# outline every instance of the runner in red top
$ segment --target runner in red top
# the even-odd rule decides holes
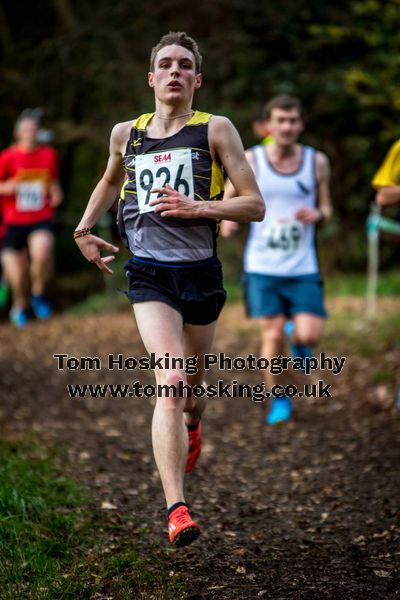
[[[52,314],[51,306],[44,297],[45,287],[51,272],[54,241],[53,228],[54,209],[62,202],[62,194],[58,181],[58,173],[57,156],[55,150],[49,146],[37,144],[38,120],[31,116],[22,116],[17,122],[15,128],[15,144],[0,154],[0,195],[4,223],[7,228],[2,255],[2,261],[6,277],[11,287],[13,302],[9,317],[15,325],[21,327],[25,326],[29,319],[29,296],[27,284],[30,278],[32,285],[32,293],[31,302],[33,311],[38,318],[47,318]]]

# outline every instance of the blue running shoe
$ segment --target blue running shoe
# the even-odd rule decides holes
[[[28,312],[26,309],[16,308],[12,308],[9,314],[10,322],[16,327],[20,328],[24,328],[29,322],[30,321]]]
[[[292,340],[292,336],[294,329],[294,325],[292,321],[286,321],[284,328],[284,332],[287,339],[289,345],[292,358],[301,358],[304,364],[306,359],[309,359],[313,357],[313,352],[311,347],[304,345],[298,344],[294,344]],[[304,369],[299,368],[300,371],[304,372]]]
[[[37,318],[42,320],[47,319],[52,316],[53,311],[50,303],[42,296],[32,296],[31,301],[32,308],[34,313]]]
[[[273,397],[270,412],[266,417],[265,422],[269,425],[273,425],[284,422],[290,420],[292,413],[292,405],[291,401],[288,397],[284,396],[285,397]]]

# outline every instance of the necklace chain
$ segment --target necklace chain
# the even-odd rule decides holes
[[[181,118],[188,116],[192,116],[194,113],[194,111],[193,110],[188,113],[172,117],[165,117],[161,116],[156,113],[155,114],[156,117],[163,120],[173,120]]]

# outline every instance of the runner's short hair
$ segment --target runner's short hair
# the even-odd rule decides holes
[[[273,97],[265,106],[264,109],[264,119],[269,120],[274,109],[288,110],[297,109],[301,117],[304,118],[304,111],[302,103],[300,99],[296,97],[284,94]]]
[[[196,74],[201,72],[202,57],[199,51],[198,45],[194,39],[190,37],[184,32],[170,32],[163,36],[156,46],[152,48],[150,60],[150,71],[154,71],[155,60],[157,54],[163,47],[171,45],[179,45],[189,50],[194,55],[195,61]]]

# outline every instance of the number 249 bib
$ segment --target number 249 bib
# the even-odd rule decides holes
[[[285,220],[271,219],[264,226],[262,235],[264,242],[269,250],[274,252],[274,254],[284,257],[289,257],[295,253],[303,247],[305,240],[305,231],[303,223],[295,219]]]
[[[151,189],[164,187],[167,183],[177,191],[191,198],[194,198],[194,183],[192,163],[192,152],[190,148],[147,154],[137,155],[135,162],[137,196],[140,214],[155,211],[155,206],[149,206],[150,201],[159,198],[162,194],[155,192],[151,193]]]

